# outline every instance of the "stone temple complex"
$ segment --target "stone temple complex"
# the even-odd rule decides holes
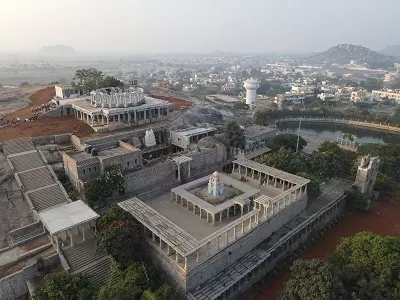
[[[264,134],[251,136],[257,146],[243,154],[228,151],[215,133],[216,127],[206,125],[186,129],[170,130],[162,126],[140,128],[83,140],[71,134],[13,140],[0,143],[0,161],[4,162],[0,174],[0,184],[8,193],[0,193],[0,204],[8,208],[1,213],[0,266],[0,299],[24,299],[40,285],[44,277],[43,268],[61,270],[71,274],[86,274],[98,287],[106,280],[113,258],[96,251],[97,238],[96,221],[106,209],[98,204],[88,207],[83,196],[85,186],[104,173],[108,167],[117,167],[123,176],[125,195],[113,195],[111,200],[133,216],[140,224],[146,254],[168,278],[179,286],[184,298],[193,300],[232,299],[239,298],[263,277],[279,269],[286,257],[342,213],[345,205],[344,191],[354,183],[336,179],[327,183],[325,193],[318,199],[309,203],[307,193],[309,180],[248,159],[265,152],[262,142],[268,137]],[[103,98],[104,94],[92,94],[93,100],[79,100],[96,109],[136,108],[141,95],[128,98],[126,104],[113,94]],[[378,160],[371,158],[360,165],[358,178],[367,178],[366,191],[370,190]],[[66,177],[79,194],[78,201],[72,201],[60,179]]]

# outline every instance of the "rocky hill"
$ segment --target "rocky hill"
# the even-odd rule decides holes
[[[74,55],[77,53],[76,52],[72,47],[64,45],[56,45],[52,46],[45,46],[41,48],[39,52],[44,55],[59,56],[65,56]]]
[[[379,52],[385,55],[391,56],[400,57],[400,45],[391,45],[386,47],[380,51]]]
[[[310,57],[311,60],[317,62],[330,64],[333,63],[348,64],[352,59],[357,64],[365,64],[372,68],[389,68],[393,67],[394,62],[393,57],[382,54],[365,47],[349,44],[339,44],[323,52],[317,54]]]

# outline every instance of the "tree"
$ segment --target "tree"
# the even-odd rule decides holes
[[[396,237],[382,237],[373,233],[367,232],[360,232],[353,236],[342,239],[329,260],[336,266],[341,269],[341,277],[347,290],[353,295],[353,299],[373,300],[378,299],[400,299],[400,238]]]
[[[227,137],[230,141],[230,146],[233,147],[244,148],[245,144],[245,138],[243,129],[234,121],[229,121],[226,125],[224,129],[224,132]]]
[[[279,297],[280,300],[317,300],[315,299],[337,300],[346,299],[346,291],[341,280],[340,281],[338,270],[330,263],[322,260],[314,259],[312,260],[299,260],[295,261],[291,268],[291,275],[285,286],[283,291]]]
[[[322,178],[330,178],[340,176],[354,176],[354,164],[357,154],[351,151],[345,150],[339,147],[337,143],[327,141],[322,143],[318,149],[318,151],[313,153],[312,158],[312,167],[313,173]]]
[[[289,149],[294,152],[295,150],[296,152],[298,136],[296,134],[288,133],[283,133],[285,134],[280,134],[276,136],[272,139],[272,141],[269,146],[273,149],[278,149],[282,147]],[[307,143],[301,136],[299,139],[299,143],[298,150],[301,151],[307,144]]]
[[[146,290],[142,295],[140,300],[175,300],[179,299],[179,295],[177,291],[172,289],[171,287],[165,284],[154,291],[148,290]]]
[[[96,289],[94,288],[92,284],[88,278],[82,275],[72,275],[61,273],[56,274],[51,274],[46,276],[44,285],[37,289],[34,294],[32,298],[34,300],[83,300],[94,299]]]
[[[73,80],[78,81],[75,85],[77,88],[81,89],[86,92],[91,92],[89,91],[95,90],[101,87],[101,82],[103,81],[104,77],[103,73],[100,71],[94,68],[89,68],[91,69],[82,69],[76,70]]]
[[[320,180],[316,177],[305,172],[298,172],[297,175],[307,179],[311,180],[307,187],[307,195],[311,198],[315,199],[319,197],[321,194],[321,190],[320,186],[321,184]]]
[[[293,152],[292,150],[287,148],[281,147],[279,150],[269,154],[264,155],[258,162],[263,163],[269,166],[294,174],[299,172],[303,172],[307,170],[307,166],[304,159],[301,157],[300,153]]]
[[[380,172],[378,172],[375,184],[375,188],[374,189],[379,192],[379,196],[383,198],[390,198],[396,190],[396,186],[398,185],[392,178],[385,174]]]
[[[360,190],[357,186],[353,186],[353,187],[345,192],[346,198],[346,205],[350,208],[356,210],[368,210],[370,207],[370,200],[367,195],[362,194]]]
[[[139,254],[141,237],[140,234],[140,224],[127,212],[121,212],[121,208],[112,207],[107,213],[102,216],[98,222],[99,232],[98,244],[97,244],[99,252],[104,252],[110,254],[117,262],[124,263],[128,262],[137,258]]]
[[[119,168],[114,166],[106,168],[101,176],[93,180],[85,185],[84,195],[85,193],[85,199],[89,205],[93,206],[96,202],[101,204],[106,202],[107,198],[111,197],[115,191],[121,194],[125,192],[124,178]]]
[[[111,267],[107,281],[99,291],[97,299],[100,300],[140,300],[144,291],[154,288],[154,270],[141,263],[131,263],[126,269],[121,272],[115,264]]]
[[[114,77],[110,76],[106,76],[101,83],[101,87],[103,88],[110,87],[123,87],[124,85],[124,83],[118,79]]]

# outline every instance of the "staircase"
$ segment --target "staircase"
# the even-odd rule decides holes
[[[100,286],[106,279],[108,275],[108,271],[110,266],[112,262],[112,258],[108,255],[97,252],[97,243],[96,239],[91,239],[83,243],[69,248],[63,251],[64,257],[65,257],[70,268],[69,271],[72,274],[83,274],[89,277],[93,282],[95,286]]]

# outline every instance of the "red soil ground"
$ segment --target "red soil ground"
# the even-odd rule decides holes
[[[337,226],[327,232],[324,237],[302,253],[301,258],[309,259],[316,258],[326,259],[334,250],[341,238],[353,235],[358,232],[365,231],[369,231],[384,236],[400,236],[400,206],[388,201],[375,201],[372,210],[368,212],[350,212],[346,214]],[[256,296],[250,298],[257,300],[272,300],[277,298],[279,291],[283,289],[285,282],[289,279],[290,271],[288,266],[272,281],[267,284]]]
[[[59,117],[42,119],[31,122],[21,122],[19,127],[12,127],[0,129],[0,141],[15,139],[25,137],[32,137],[57,134],[69,133],[73,133],[79,137],[83,137],[91,134],[93,131],[91,127],[85,123],[74,118],[75,117]],[[31,110],[32,106],[37,106],[49,102],[55,94],[55,90],[54,87],[47,87],[36,92],[29,97],[30,102],[28,107],[20,109],[9,114],[6,116],[10,120],[15,117],[18,117],[22,120],[33,115]]]
[[[152,97],[158,99],[167,101],[171,103],[174,103],[177,110],[185,110],[192,105],[192,103],[188,101],[171,97],[158,95],[149,95]]]

